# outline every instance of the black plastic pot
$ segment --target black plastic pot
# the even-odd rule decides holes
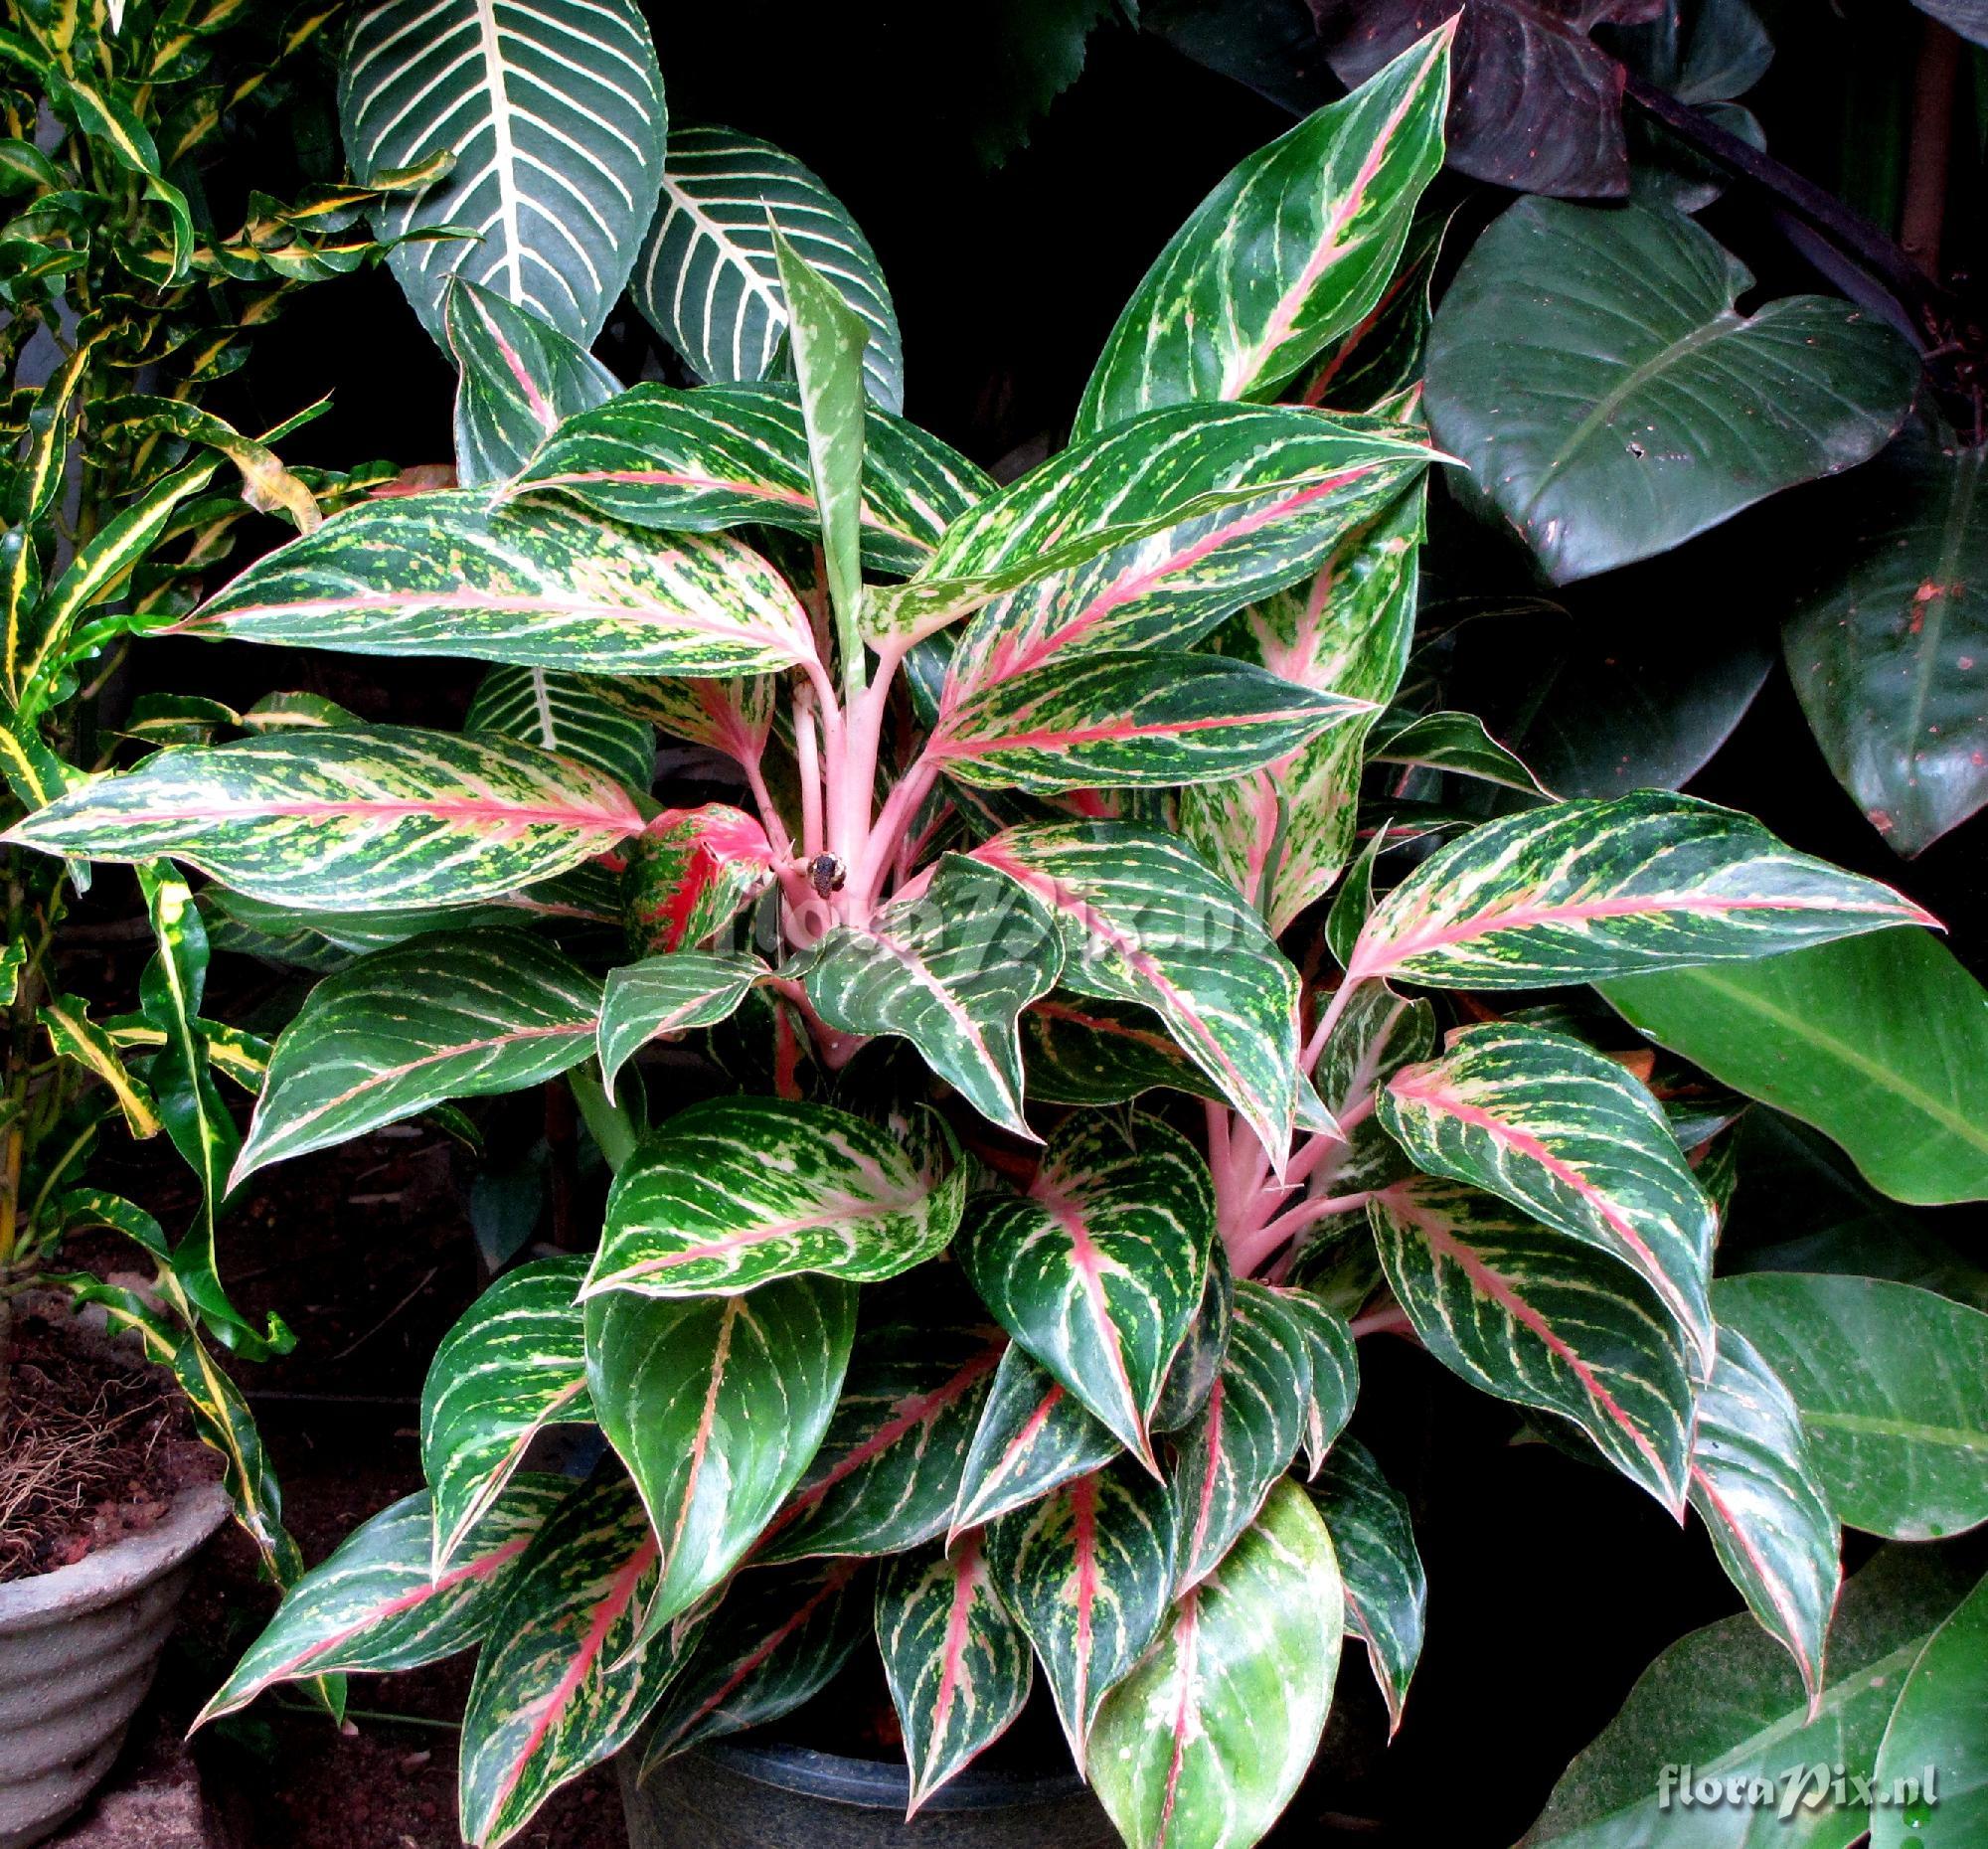
[[[1094,1797],[1072,1772],[1028,1779],[969,1767],[927,1800],[911,1824],[903,1821],[910,1783],[903,1765],[852,1759],[776,1744],[723,1743],[665,1763],[642,1785],[635,1782],[644,1744],[639,1737],[616,1761],[631,1849],[887,1849],[915,1843],[921,1849],[1108,1849],[1118,1841]]]

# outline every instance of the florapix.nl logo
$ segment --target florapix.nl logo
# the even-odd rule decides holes
[[[1932,1765],[1886,1780],[1852,1770],[1841,1763],[1794,1764],[1775,1775],[1758,1771],[1723,1772],[1675,1763],[1662,1765],[1658,1779],[1658,1809],[1665,1812],[1677,1808],[1712,1808],[1771,1810],[1780,1821],[1791,1821],[1800,1810],[1898,1808],[1909,1813],[1930,1812],[1938,1803],[1937,1768]],[[1914,1813],[1905,1819],[1910,1826],[1919,1819]]]

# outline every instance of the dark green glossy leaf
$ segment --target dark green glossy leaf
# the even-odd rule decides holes
[[[638,1048],[655,1038],[722,1021],[736,1010],[749,989],[770,972],[758,958],[745,952],[678,949],[610,970],[599,1012],[597,1047],[603,1085],[611,1094],[620,1069]]]
[[[1427,1588],[1407,1502],[1383,1474],[1371,1453],[1355,1440],[1343,1437],[1333,1448],[1311,1492],[1330,1535],[1344,1583],[1347,1628],[1361,1638],[1389,1713],[1391,1737],[1399,1729],[1411,1678],[1421,1650],[1425,1630]]]
[[[1096,1470],[1121,1452],[1117,1437],[1015,1342],[1002,1353],[961,1473],[950,1533],[954,1535],[1023,1507],[1075,1477]]]
[[[447,345],[459,371],[453,420],[457,482],[465,487],[506,479],[519,470],[564,420],[609,401],[622,389],[609,371],[555,325],[503,295],[457,275],[445,290],[443,312]]]
[[[1908,1673],[1879,1749],[1875,1768],[1879,1788],[1889,1793],[1904,1793],[1909,1780],[1923,1801],[1874,1809],[1871,1818],[1871,1849],[1963,1849],[1988,1833],[1988,1763],[1984,1763],[1984,1716],[1988,1716],[1988,1581],[1981,1582],[1928,1640]]]

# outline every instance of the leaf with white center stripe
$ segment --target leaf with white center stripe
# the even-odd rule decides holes
[[[1201,1305],[1215,1230],[1215,1198],[1207,1166],[1191,1143],[1155,1118],[1137,1117],[1129,1129],[1108,1118],[1077,1116],[1052,1135],[1036,1178],[1025,1197],[982,1195],[973,1200],[955,1254],[970,1282],[1013,1337],[1157,1474],[1147,1429],[1167,1368]]]
[[[587,1383],[599,1426],[626,1465],[641,1494],[662,1551],[662,1569],[641,1623],[640,1638],[646,1642],[715,1587],[739,1564],[799,1480],[825,1434],[851,1352],[857,1292],[837,1278],[786,1277],[734,1296],[663,1299],[615,1289],[584,1302]]]
[[[1096,1719],[1091,1777],[1096,1792],[1129,1849],[1247,1849],[1264,1835],[1295,1791],[1315,1755],[1329,1709],[1344,1632],[1343,1593],[1330,1537],[1303,1492],[1284,1482],[1215,1575],[1180,1601],[1157,1649],[1113,1692]]]
[[[1715,1370],[1702,1393],[1690,1469],[1690,1500],[1704,1521],[1722,1565],[1763,1626],[1786,1646],[1800,1670],[1814,1719],[1823,1694],[1825,1642],[1841,1582],[1840,1530],[1818,1477],[1794,1401],[1754,1347],[1734,1329],[1720,1328]]]
[[[962,1469],[949,1532],[954,1536],[1025,1506],[1077,1476],[1094,1471],[1121,1453],[1118,1439],[1016,1342],[1002,1352]]]
[[[714,531],[751,522],[814,537],[820,528],[799,401],[792,386],[707,387],[686,391],[642,383],[594,411],[570,419],[533,458],[510,492],[518,495],[556,492],[629,526],[668,531]],[[880,572],[911,573],[932,554],[948,525],[995,488],[975,465],[917,427],[872,406],[867,412],[860,521],[864,560]]]
[[[863,365],[868,396],[893,414],[904,408],[904,360],[897,318],[875,253],[849,214],[802,162],[764,141],[714,125],[679,130],[668,138],[660,206],[635,263],[631,292],[643,315],[705,381],[752,383],[771,372],[786,335],[787,314],[772,244],[775,229],[833,284],[869,329]]]
[[[1929,915],[1887,887],[1794,852],[1749,817],[1696,798],[1660,791],[1640,791],[1617,799],[1567,801],[1483,824],[1426,859],[1381,903],[1365,924],[1348,965],[1349,982],[1385,975],[1445,986],[1498,989],[1579,982],[1731,959],[1752,958],[1902,924],[1931,924]]]
[[[665,111],[662,81],[643,14],[630,0],[385,0],[355,15],[341,61],[339,110],[347,158],[362,183],[451,152],[456,160],[445,179],[414,192],[390,194],[371,209],[375,233],[384,243],[445,228],[464,228],[476,236],[405,242],[389,252],[389,265],[430,333],[443,340],[443,295],[458,274],[534,311],[580,345],[590,342],[627,279],[664,171]]]
[[[464,1542],[458,1563],[438,1574],[431,1567],[433,1509],[427,1490],[405,1497],[355,1529],[326,1560],[287,1589],[277,1612],[197,1718],[196,1726],[243,1708],[270,1686],[301,1677],[343,1672],[383,1673],[418,1667],[457,1653],[484,1637],[509,1587],[515,1563],[570,1486],[564,1478],[535,1475],[514,1479]]]
[[[1158,405],[1191,399],[1268,399],[1331,341],[1355,327],[1377,305],[1404,250],[1416,200],[1442,164],[1451,30],[1442,28],[1421,39],[1342,100],[1320,109],[1231,171],[1168,243],[1121,313],[1084,392],[1075,422],[1078,438]]]
[[[655,774],[655,732],[646,720],[630,716],[600,694],[598,681],[537,668],[497,665],[484,674],[462,723],[465,735],[491,734],[517,740],[587,764],[632,790],[646,793]]]
[[[963,1166],[935,1184],[886,1129],[830,1105],[739,1095],[692,1104],[643,1140],[617,1175],[607,1203],[602,1240],[585,1288],[589,1297],[630,1291],[663,1298],[747,1291],[771,1278],[816,1271],[858,1282],[876,1282],[910,1268],[943,1250],[958,1226],[966,1186]]]
[[[452,1326],[434,1352],[421,1393],[420,1438],[423,1469],[434,1497],[432,1529],[433,1572],[443,1575],[513,1476],[537,1432],[553,1424],[589,1424],[593,1415],[585,1384],[582,1319],[577,1298],[587,1261],[575,1257],[540,1261],[508,1272],[487,1288]]]
[[[171,855],[249,897],[307,910],[413,907],[487,901],[580,866],[641,828],[641,817],[625,790],[589,768],[513,742],[395,728],[304,735],[278,734],[211,748],[176,748],[158,752],[128,773],[89,779],[15,825],[4,839],[54,853],[129,863]]]
[[[1233,1319],[1237,1284],[1224,1247],[1219,1239],[1213,1247],[1202,1303],[1170,1365],[1151,1423],[1155,1431],[1178,1431],[1203,1411],[1223,1363]]]
[[[1408,1689],[1425,1635],[1427,1581],[1413,1534],[1408,1504],[1383,1473],[1370,1452],[1356,1440],[1344,1437],[1335,1445],[1311,1491],[1332,1541],[1344,1584],[1347,1628],[1362,1639],[1389,1714],[1389,1737],[1399,1730]]]
[[[599,1014],[597,1048],[603,1086],[611,1095],[619,1070],[634,1051],[651,1040],[722,1021],[734,1013],[749,989],[770,973],[764,963],[748,953],[679,950],[653,956],[609,971]]]
[[[600,1006],[600,984],[543,941],[518,930],[430,933],[363,959],[319,982],[278,1041],[231,1186],[262,1167],[414,1115],[446,1099],[506,1093],[542,1082],[581,1062],[592,1052]]]
[[[911,642],[997,598],[1005,599],[977,623],[953,677],[973,687],[1041,663],[1052,655],[1192,642],[1228,613],[1317,567],[1345,532],[1371,518],[1426,467],[1432,453],[1413,431],[1374,420],[1332,417],[1306,408],[1225,405],[1163,407],[1066,449],[954,520],[931,559],[904,586],[873,588],[866,602],[866,634]]]
[[[986,1531],[986,1556],[998,1594],[1030,1640],[1045,1672],[1078,1771],[1086,1770],[1086,1745],[1101,1702],[1132,1670],[1160,1632],[1170,1603],[1174,1553],[1171,1512],[1165,1488],[1123,1462],[1064,1484],[1048,1496],[993,1523]]]
[[[804,977],[809,1003],[831,1029],[858,1035],[901,1035],[912,1043],[936,1075],[954,1088],[987,1118],[1012,1132],[1035,1140],[1023,1114],[1023,1078],[1018,1019],[1023,1009],[1053,988],[1063,959],[1057,924],[1042,904],[1018,882],[978,861],[947,853],[921,894],[886,905],[860,926],[837,926],[823,940]]]
[[[1080,822],[1011,829],[975,850],[974,857],[1018,880],[1053,912],[1064,939],[1063,986],[1082,994],[1151,1007],[1184,1051],[1250,1124],[1280,1173],[1289,1145],[1298,1085],[1297,975],[1250,909],[1190,850],[1166,834],[1125,824]]]
[[[1609,1462],[1682,1517],[1695,1402],[1684,1340],[1673,1315],[1627,1265],[1525,1219],[1496,1199],[1454,1183],[1423,1179],[1393,1185],[1370,1202],[1371,1220],[1389,1281],[1427,1351],[1470,1384],[1499,1398],[1563,1415],[1586,1432]]]
[[[459,276],[448,285],[445,301],[446,342],[459,371],[453,419],[457,484],[467,487],[499,481],[516,473],[565,419],[606,403],[622,389],[613,375],[579,344],[537,314]]]
[[[1372,984],[1354,993],[1334,1024],[1313,1076],[1342,1132],[1335,1146],[1314,1171],[1318,1188],[1328,1197],[1358,1194],[1397,1181],[1411,1172],[1411,1164],[1381,1123],[1376,1106],[1382,1087],[1404,1066],[1427,1058],[1436,1043],[1435,1016],[1429,1002],[1397,996],[1384,984]]]
[[[492,1849],[514,1836],[555,1789],[615,1752],[633,1733],[679,1665],[663,1641],[636,1648],[639,1619],[656,1577],[658,1552],[641,1500],[611,1457],[554,1510],[514,1568],[509,1591],[488,1628],[463,1719],[458,1775],[458,1816],[464,1837],[480,1849]]]
[[[263,556],[179,625],[174,632],[381,656],[457,657],[579,673],[725,677],[787,668],[814,655],[805,615],[791,589],[765,560],[729,534],[674,536],[667,545],[579,508],[547,500],[523,500],[493,509],[486,492],[458,489],[372,501],[343,512],[310,535]]]
[[[624,922],[631,946],[643,952],[670,952],[694,947],[708,940],[772,883],[775,864],[774,851],[759,820],[730,805],[712,802],[695,809],[665,809],[653,817],[629,851],[622,884]]]
[[[949,1551],[936,1544],[900,1556],[882,1569],[876,1594],[875,1628],[892,1700],[902,1728],[911,1779],[908,1821],[932,1793],[1000,1737],[1022,1712],[1034,1678],[1029,1640],[1002,1603],[983,1556],[983,1534],[976,1529],[960,1537]]]
[[[1623,1066],[1567,1035],[1516,1022],[1469,1025],[1452,1032],[1440,1058],[1396,1071],[1376,1097],[1379,1120],[1424,1172],[1467,1183],[1498,1195],[1565,1235],[1606,1252],[1637,1271],[1672,1312],[1691,1342],[1701,1380],[1713,1367],[1713,1327],[1708,1292],[1718,1216],[1680,1148],[1661,1105]]]

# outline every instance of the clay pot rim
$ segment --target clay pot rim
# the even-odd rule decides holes
[[[903,1762],[855,1758],[777,1742],[724,1741],[700,1749],[711,1762],[748,1780],[824,1801],[903,1813],[909,1795],[910,1773]],[[1073,1767],[1037,1774],[1005,1773],[969,1765],[927,1799],[919,1812],[971,1811],[1029,1807],[1069,1800],[1087,1788]]]
[[[31,1627],[35,1622],[60,1619],[127,1598],[170,1572],[192,1556],[223,1524],[231,1508],[224,1484],[210,1480],[178,1491],[166,1519],[144,1532],[123,1537],[70,1565],[0,1586],[0,1632]]]

